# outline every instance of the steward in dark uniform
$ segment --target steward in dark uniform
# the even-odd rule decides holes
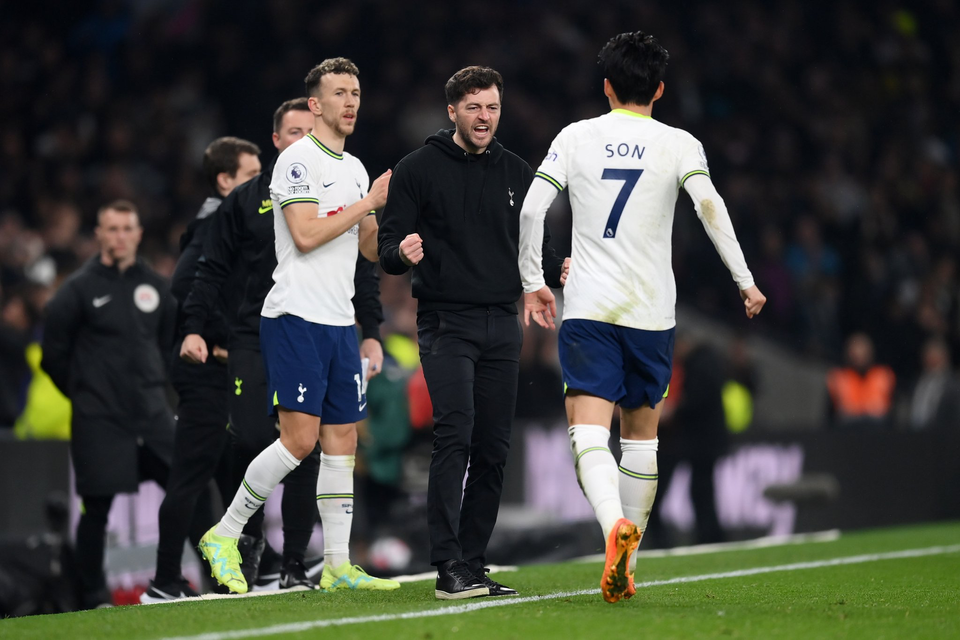
[[[103,569],[104,542],[108,514],[115,493],[136,493],[141,480],[150,479],[165,486],[173,447],[174,423],[166,395],[168,353],[172,350],[176,305],[166,281],[135,256],[140,229],[133,204],[118,202],[101,209],[98,237],[104,224],[127,224],[126,248],[109,247],[101,238],[102,251],[66,280],[45,308],[42,367],[73,405],[71,451],[78,493],[83,500],[77,534],[77,555],[84,607],[110,604]],[[125,250],[126,260],[112,254]]]

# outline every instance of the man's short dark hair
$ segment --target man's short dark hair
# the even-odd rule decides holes
[[[445,86],[445,94],[448,105],[455,105],[468,93],[475,93],[493,86],[497,87],[501,102],[503,98],[503,80],[501,74],[492,68],[479,66],[469,66],[458,71],[448,80]]]
[[[202,165],[204,173],[208,183],[215,192],[218,190],[217,177],[220,173],[226,173],[234,178],[239,168],[241,154],[246,153],[256,156],[260,155],[260,148],[255,144],[246,140],[230,136],[226,136],[217,139],[210,143],[204,153]]]
[[[346,74],[354,76],[359,76],[359,69],[350,59],[339,57],[325,60],[310,70],[305,79],[305,84],[306,96],[318,97],[320,83],[323,76],[329,74]]]
[[[653,36],[640,31],[629,33],[623,33],[611,38],[601,50],[598,57],[598,62],[606,79],[608,79],[619,101],[625,104],[649,105],[652,100],[664,76],[669,54]]]
[[[99,224],[103,215],[106,211],[111,210],[123,213],[131,213],[138,216],[138,210],[135,204],[129,200],[121,199],[117,199],[102,206],[98,209],[97,216],[98,225]]]
[[[282,126],[282,122],[284,115],[290,111],[310,111],[306,97],[302,97],[286,101],[279,106],[275,112],[273,118],[273,131],[278,134]]]

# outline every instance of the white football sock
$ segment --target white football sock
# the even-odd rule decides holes
[[[299,460],[285,448],[278,438],[260,453],[248,466],[241,485],[215,531],[216,535],[238,539],[248,520],[261,507],[278,484],[293,470],[300,464]]]
[[[619,469],[620,473],[619,482],[620,499],[625,517],[635,523],[642,533],[646,528],[656,496],[658,481],[657,450],[658,446],[658,437],[651,440],[629,440],[620,438],[622,455]],[[636,555],[632,553],[630,571],[635,571]]]
[[[324,557],[326,565],[334,569],[349,560],[349,544],[354,508],[354,482],[353,475],[355,463],[355,455],[328,455],[321,452],[321,462],[317,485],[317,506],[321,521],[324,539]]]
[[[574,455],[577,477],[584,494],[594,511],[602,529],[605,542],[616,522],[624,516],[619,493],[617,463],[609,448],[610,430],[600,425],[573,425],[568,430],[571,440],[571,447]]]

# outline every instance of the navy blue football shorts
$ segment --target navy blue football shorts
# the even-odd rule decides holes
[[[262,317],[260,331],[261,348],[267,377],[268,411],[271,415],[277,414],[277,407],[318,416],[324,424],[345,424],[357,422],[366,416],[366,399],[361,378],[361,362],[356,331],[353,326],[332,326],[313,323],[293,315],[283,315],[276,318]]]
[[[579,319],[563,321],[559,334],[559,354],[565,391],[576,390],[609,400],[629,409],[638,408],[645,405],[655,407],[666,395],[671,377],[675,329],[649,331],[619,326],[603,322]]]

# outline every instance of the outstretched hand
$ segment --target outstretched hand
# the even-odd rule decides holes
[[[767,299],[760,291],[756,285],[740,291],[740,294],[745,306],[745,311],[748,318],[752,318],[759,314]]]
[[[555,329],[555,324],[553,319],[557,317],[555,296],[546,285],[536,292],[524,294],[524,320],[525,326],[529,326],[531,315],[537,324],[544,328]]]

